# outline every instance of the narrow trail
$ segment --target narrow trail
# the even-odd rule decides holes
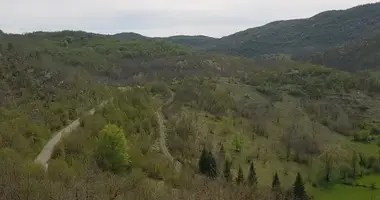
[[[35,159],[35,163],[41,164],[46,170],[48,167],[48,162],[51,157],[55,147],[61,140],[65,136],[69,134],[78,128],[80,124],[80,118],[78,118],[62,129],[54,134],[53,136],[47,143]],[[166,128],[164,123],[165,119],[162,113],[162,107],[169,105],[174,101],[174,93],[170,90],[171,95],[169,99],[162,105],[157,109],[156,114],[157,119],[159,126],[160,137],[159,140],[159,145],[162,152],[175,166],[176,171],[179,172],[182,166],[180,162],[176,161],[170,153],[167,146],[166,141]],[[111,99],[103,102],[98,106],[98,109],[102,107],[110,101],[112,101],[112,97]],[[88,112],[89,115],[93,115],[95,112],[95,107]]]
[[[176,171],[179,172],[180,172],[182,166],[180,162],[176,161],[170,153],[167,147],[166,140],[166,128],[164,122],[165,121],[164,117],[162,113],[162,107],[165,106],[170,105],[174,100],[174,93],[170,90],[171,95],[170,97],[163,105],[158,108],[156,112],[157,120],[159,124],[159,133],[160,131],[159,145],[162,152],[172,163],[174,163]]]
[[[43,166],[45,170],[48,168],[48,162],[50,159],[56,145],[60,142],[63,137],[69,134],[78,128],[80,124],[80,118],[78,118],[62,129],[54,134],[53,136],[47,143],[38,155],[35,160],[35,163],[39,163]],[[112,100],[112,98],[109,100],[104,101],[97,107],[99,108],[103,107],[107,103]],[[95,108],[94,108],[88,111],[88,115],[93,115],[95,112]]]

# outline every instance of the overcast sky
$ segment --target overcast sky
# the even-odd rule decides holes
[[[219,37],[249,28],[262,25],[275,20],[310,17],[322,11],[334,9],[346,9],[357,5],[376,2],[369,0],[247,0],[0,0],[0,29],[5,32],[20,33],[41,30],[45,31],[66,30],[82,30],[109,34],[121,32],[135,32],[149,36],[165,36],[182,34],[191,35],[205,35]]]

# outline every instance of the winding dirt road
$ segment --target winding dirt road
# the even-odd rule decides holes
[[[62,138],[78,128],[80,124],[80,117],[67,126],[56,133],[54,135],[47,143],[41,151],[35,160],[35,163],[41,164],[46,170],[48,167],[48,162],[50,159],[56,145],[60,142]],[[182,166],[180,162],[176,161],[170,153],[167,147],[166,140],[166,128],[164,124],[165,119],[162,113],[162,107],[169,105],[173,102],[174,98],[174,93],[170,90],[171,95],[169,99],[161,106],[157,109],[156,114],[157,119],[159,126],[160,137],[159,140],[159,145],[162,152],[174,165],[177,172],[179,172]],[[98,109],[102,107],[110,101],[112,101],[112,97],[111,99],[103,102],[98,106]],[[95,112],[95,107],[88,112],[89,115],[93,115]]]
[[[53,136],[47,143],[36,158],[34,162],[40,164],[44,167],[45,171],[48,167],[48,162],[50,159],[55,147],[63,137],[69,134],[78,128],[80,124],[80,117],[72,122],[64,128],[54,134]],[[107,103],[112,100],[112,98],[109,100],[107,100],[101,103],[98,107],[99,108],[103,107]],[[95,112],[95,108],[94,108],[89,111],[88,112],[89,115],[93,115]]]
[[[180,172],[182,166],[180,162],[176,161],[170,153],[167,147],[166,140],[166,128],[164,124],[164,117],[162,113],[162,107],[170,105],[174,100],[174,93],[170,90],[171,95],[170,96],[170,97],[163,105],[158,108],[156,112],[157,120],[159,124],[160,137],[159,140],[159,145],[162,152],[174,165],[177,172]]]

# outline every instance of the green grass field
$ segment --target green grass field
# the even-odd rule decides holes
[[[358,186],[336,185],[332,187],[327,189],[312,189],[311,192],[315,199],[318,200],[335,200],[339,199],[346,200],[375,200],[380,199],[380,189],[375,189],[375,190]],[[360,179],[357,182],[361,184],[371,186],[371,184],[375,183],[375,184],[378,188],[380,184],[380,175],[370,175],[372,176],[367,176]]]

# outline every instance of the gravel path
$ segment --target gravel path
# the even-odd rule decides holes
[[[157,120],[159,124],[159,128],[160,134],[159,142],[160,148],[163,154],[173,163],[174,163],[176,171],[179,172],[180,172],[182,166],[180,162],[176,161],[170,153],[167,147],[166,140],[166,128],[164,124],[164,117],[162,113],[162,106],[166,106],[171,104],[173,102],[174,98],[174,94],[171,90],[171,95],[169,99],[160,107],[158,109],[156,112]]]
[[[53,136],[47,143],[39,154],[35,160],[35,163],[39,163],[40,164],[46,169],[48,168],[48,162],[50,159],[55,147],[63,137],[69,134],[78,128],[80,124],[80,119],[78,118],[72,122],[64,128],[54,134]],[[97,107],[101,108],[111,100],[107,100],[103,102]],[[89,111],[88,112],[89,115],[93,115],[95,112],[95,108],[94,108]]]

